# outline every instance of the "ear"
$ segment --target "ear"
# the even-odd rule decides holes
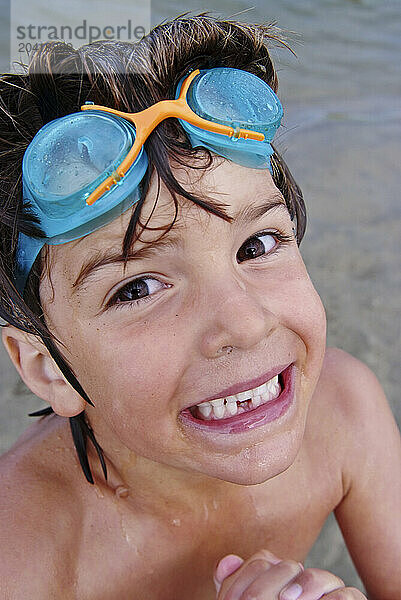
[[[56,414],[66,417],[71,417],[77,415],[85,409],[86,405],[85,401],[66,380],[45,346],[36,336],[23,332],[10,324],[2,328],[2,337],[4,345],[11,359],[22,379],[33,393],[50,404]]]

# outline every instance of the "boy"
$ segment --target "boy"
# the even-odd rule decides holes
[[[328,514],[334,510],[353,559],[371,600],[401,598],[400,557],[401,448],[398,430],[377,380],[365,366],[340,350],[325,349],[325,317],[322,304],[309,279],[298,248],[306,224],[301,194],[279,154],[271,154],[270,142],[281,119],[280,104],[270,89],[278,86],[265,41],[278,39],[274,29],[225,22],[203,15],[162,24],[136,46],[108,43],[74,50],[63,45],[47,45],[34,58],[27,77],[3,78],[0,95],[6,110],[1,131],[3,187],[7,192],[2,211],[2,314],[10,324],[3,329],[3,341],[19,373],[31,390],[50,404],[51,411],[27,430],[1,462],[3,554],[0,574],[5,598],[193,599],[328,600],[366,597],[329,572],[301,567]],[[151,118],[123,126],[111,109],[134,114],[148,107],[156,119],[163,111],[158,101],[176,98],[186,84],[189,107],[207,121],[205,133],[192,129],[183,108],[153,126],[146,139],[137,143]],[[262,141],[255,120],[243,118],[228,143],[220,129],[227,118],[217,111],[220,96],[225,110],[254,110],[264,123]],[[84,77],[64,74],[73,63],[83,68]],[[122,174],[118,169],[129,154],[134,167]]]

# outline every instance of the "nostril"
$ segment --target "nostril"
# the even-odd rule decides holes
[[[229,354],[230,353],[233,351],[233,347],[231,346],[223,346],[220,350],[219,352],[222,353],[220,352],[225,352]]]

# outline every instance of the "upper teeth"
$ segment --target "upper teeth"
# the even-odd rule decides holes
[[[204,418],[222,418],[234,415],[245,410],[244,408],[238,406],[238,403],[250,400],[253,408],[276,398],[280,393],[281,389],[278,380],[278,374],[269,381],[253,389],[229,396],[224,398],[220,398],[206,402],[201,403],[196,406]]]

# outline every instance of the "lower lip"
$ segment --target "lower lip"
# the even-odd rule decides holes
[[[268,402],[255,409],[224,419],[217,419],[208,421],[197,419],[192,415],[189,409],[186,409],[180,413],[180,418],[183,424],[198,430],[213,433],[231,434],[240,433],[263,426],[279,418],[286,413],[292,403],[294,398],[295,380],[295,366],[293,363],[282,372],[283,389],[277,399]]]

